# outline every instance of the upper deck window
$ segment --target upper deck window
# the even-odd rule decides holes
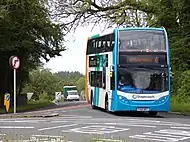
[[[119,31],[119,50],[122,51],[166,51],[166,45],[164,31],[160,30],[125,30],[123,31]]]
[[[107,52],[112,52],[114,47],[114,34],[112,33],[113,34],[109,34],[99,37],[98,37],[88,40],[87,47],[87,55],[90,54],[102,53]]]

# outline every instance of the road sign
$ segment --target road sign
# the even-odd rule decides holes
[[[16,69],[18,69],[20,66],[20,59],[16,56],[11,56],[9,60],[9,65],[10,63],[11,68]]]
[[[4,105],[6,109],[6,112],[8,112],[10,107],[10,94],[9,93],[5,93],[4,98]]]
[[[55,92],[55,100],[57,100],[61,99],[62,95],[61,97],[61,92]]]
[[[15,56],[11,56],[9,59],[9,63],[10,67],[14,70],[14,77],[13,75],[14,79],[13,77],[14,83],[14,113],[16,113],[16,71],[20,66],[20,61],[19,57]]]

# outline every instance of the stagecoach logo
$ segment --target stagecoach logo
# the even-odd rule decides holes
[[[144,96],[136,95],[131,96],[135,99],[148,99],[146,98],[150,99],[155,97],[153,95],[149,96]]]

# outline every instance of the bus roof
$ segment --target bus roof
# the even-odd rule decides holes
[[[106,35],[110,34],[114,32],[114,28],[110,28],[108,29],[107,29],[103,32],[96,34],[93,35],[88,38],[88,39],[92,39],[100,37]]]
[[[159,28],[145,27],[130,27],[126,28],[110,28],[105,30],[104,32],[92,35],[93,36],[88,37],[88,41],[90,39],[98,38],[99,37],[113,33],[115,29],[118,29],[119,31],[128,30],[165,30],[163,28]]]

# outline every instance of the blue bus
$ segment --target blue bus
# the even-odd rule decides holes
[[[168,112],[170,105],[170,62],[168,37],[165,28],[161,27],[162,28],[116,28],[107,30],[103,33],[94,35],[88,38],[87,44],[86,55],[85,91],[87,102],[90,103],[92,108],[97,107],[105,109],[107,112],[126,111],[138,111],[147,112],[152,115],[157,115],[158,112]]]

